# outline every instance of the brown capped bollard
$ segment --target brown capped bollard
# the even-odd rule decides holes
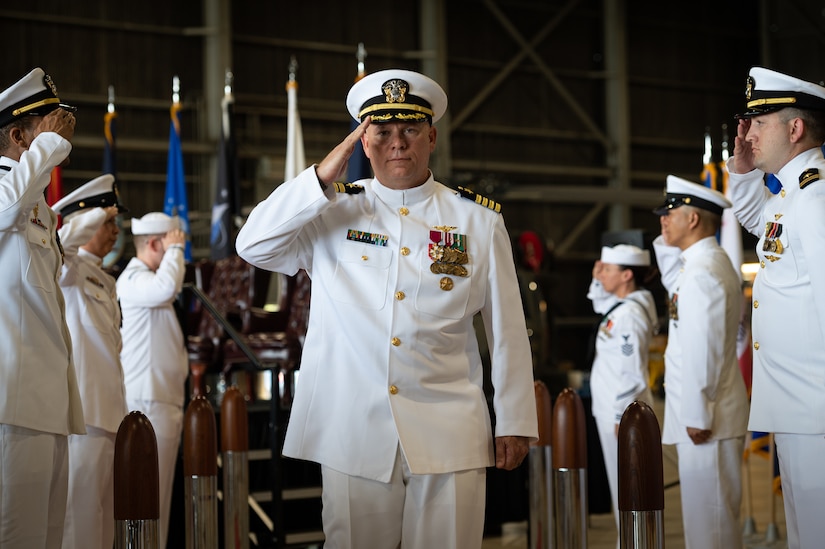
[[[540,381],[535,381],[534,386],[537,410],[539,439],[530,445],[529,456],[530,540],[528,546],[532,549],[551,549],[555,546],[553,521],[554,517],[553,504],[554,493],[553,488],[552,451],[551,439],[553,410],[550,392],[544,383]]]
[[[224,549],[249,549],[248,460],[248,417],[244,396],[237,386],[233,385],[225,391],[221,406],[221,440],[223,479],[224,523]]]
[[[218,549],[217,500],[217,440],[215,416],[211,403],[201,394],[192,399],[187,407],[184,418],[184,481],[185,485],[186,549]]]
[[[157,549],[159,542],[159,482],[157,444],[155,433],[151,423],[145,415],[138,411],[132,411],[122,420],[116,436],[114,455],[114,514],[116,530],[115,541],[115,549]]]
[[[664,545],[663,513],[664,501],[663,467],[661,437],[658,421],[652,408],[644,402],[635,401],[626,408],[619,425],[618,438],[618,502],[620,518],[620,548],[625,549],[661,549]]]
[[[587,547],[587,461],[586,422],[582,400],[573,388],[566,388],[559,395],[553,408],[552,437],[552,463],[554,472],[555,498],[555,506],[556,546],[568,549],[583,549]]]

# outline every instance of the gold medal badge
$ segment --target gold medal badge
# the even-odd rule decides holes
[[[468,264],[469,260],[466,250],[466,235],[449,232],[457,228],[450,226],[436,226],[430,232],[430,242],[428,250],[428,255],[433,262],[430,266],[431,272],[435,274],[445,274],[463,277],[467,277],[469,272],[463,265]]]

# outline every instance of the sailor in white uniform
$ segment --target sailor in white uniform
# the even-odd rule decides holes
[[[595,353],[590,376],[590,385],[592,396],[592,410],[600,440],[617,529],[619,529],[618,494],[618,427],[627,406],[637,400],[653,406],[653,397],[649,385],[648,355],[651,339],[657,327],[657,312],[652,294],[643,287],[645,273],[650,266],[650,252],[629,244],[618,244],[612,247],[602,246],[598,276],[601,288],[616,299],[607,311],[601,311],[602,317],[596,333]],[[594,307],[600,307],[601,301],[595,296]]]
[[[182,288],[185,271],[184,258],[185,235],[179,227],[179,220],[160,212],[152,212],[131,220],[131,229],[134,239],[137,256],[131,259],[117,280],[117,290],[123,314],[121,360],[123,365],[127,403],[129,411],[140,410],[152,424],[158,444],[159,488],[160,501],[159,538],[160,546],[165,547],[168,533],[171,499],[175,468],[182,432],[186,380],[188,375],[188,361],[183,334],[173,305]]]
[[[716,240],[723,210],[731,204],[720,192],[671,175],[667,177],[666,202],[654,212],[660,215],[662,234],[653,242],[664,284],[669,296],[669,314],[668,341],[665,353],[665,410],[662,444],[676,444],[686,549],[727,549],[743,546],[740,516],[742,474],[741,469],[748,410],[747,390],[738,364],[736,348],[742,296],[740,280],[728,255]],[[672,261],[675,247],[678,251],[678,261]]]
[[[749,430],[775,433],[789,548],[821,547],[825,542],[825,522],[822,511],[825,500],[825,331],[825,184],[825,161],[821,147],[825,139],[825,87],[761,67],[751,68],[747,85],[747,111],[740,115],[733,157],[728,162],[733,209],[743,227],[759,238],[756,248],[760,266],[753,285],[752,308],[753,374]],[[782,188],[776,195],[766,189],[763,178],[774,173]]]
[[[82,407],[72,357],[70,333],[66,324],[64,300],[58,284],[62,263],[62,252],[56,235],[57,217],[43,198],[52,170],[68,160],[75,125],[74,108],[61,103],[52,79],[39,67],[0,93],[0,261],[3,290],[0,294],[0,344],[3,354],[0,367],[0,544],[5,549],[59,548],[62,540],[68,481],[68,458],[67,435],[85,432]]]
[[[347,100],[349,111],[361,124],[323,160],[280,186],[253,210],[237,239],[238,254],[253,265],[291,275],[304,268],[313,278],[309,324],[300,367],[301,372],[284,445],[285,455],[321,463],[323,475],[323,521],[327,548],[479,548],[483,535],[486,467],[514,468],[521,463],[538,431],[530,349],[510,241],[498,204],[466,190],[453,190],[436,181],[427,164],[436,142],[435,123],[446,110],[447,98],[440,86],[420,73],[389,69],[368,75],[353,86]],[[491,423],[482,384],[482,364],[473,325],[474,314],[482,313],[490,351],[495,398],[495,428]],[[376,177],[351,184],[337,183],[359,138]]]
[[[67,321],[73,342],[73,354],[83,406],[87,435],[69,435],[69,493],[63,543],[63,548],[111,547],[114,542],[114,453],[116,436],[122,420],[127,413],[122,369],[119,356],[121,345],[120,325],[121,317],[115,287],[115,279],[102,269],[102,260],[114,246],[119,231],[115,217],[128,210],[119,203],[116,185],[112,175],[105,174],[90,181],[54,204],[53,208],[62,218],[62,225],[58,232],[64,249],[64,262],[60,282],[65,297]]]

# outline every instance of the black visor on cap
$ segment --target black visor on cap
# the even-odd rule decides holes
[[[657,215],[663,216],[668,214],[670,210],[686,205],[706,210],[719,215],[723,214],[723,208],[712,202],[692,195],[672,193],[668,193],[663,204],[652,211]]]

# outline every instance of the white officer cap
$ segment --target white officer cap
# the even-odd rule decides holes
[[[351,88],[346,99],[347,109],[354,119],[361,121],[367,116],[372,116],[372,123],[393,122],[414,122],[427,120],[431,123],[437,122],[445,113],[448,101],[446,94],[439,84],[420,73],[399,69],[388,69],[369,74],[356,82]]]
[[[650,266],[650,250],[642,249],[636,246],[625,244],[618,244],[612,247],[603,246],[601,250],[601,256],[600,260],[604,263],[612,264],[631,267],[632,266]]]
[[[63,217],[64,223],[74,214],[84,210],[99,207],[117,206],[119,214],[130,211],[120,203],[116,183],[113,175],[105,174],[86,183],[54,204],[51,208]]]
[[[35,68],[28,74],[0,93],[0,129],[21,117],[29,115],[43,116],[59,107],[72,112],[77,111],[76,107],[62,103],[59,99],[57,89],[52,80],[41,68]]]
[[[747,111],[736,116],[739,118],[746,118],[777,111],[787,107],[792,107],[805,110],[825,110],[825,87],[765,68],[759,67],[753,67],[750,71],[747,79],[745,96],[747,101]]]
[[[665,194],[665,202],[659,207],[653,210],[655,214],[662,216],[667,215],[670,210],[685,205],[707,210],[716,214],[721,215],[724,209],[732,206],[731,202],[721,193],[697,183],[686,180],[673,175],[668,175]]]
[[[131,223],[131,230],[133,235],[147,235],[164,234],[171,230],[179,228],[179,222],[177,217],[173,217],[161,212],[153,212],[145,214],[141,219],[132,218]]]

